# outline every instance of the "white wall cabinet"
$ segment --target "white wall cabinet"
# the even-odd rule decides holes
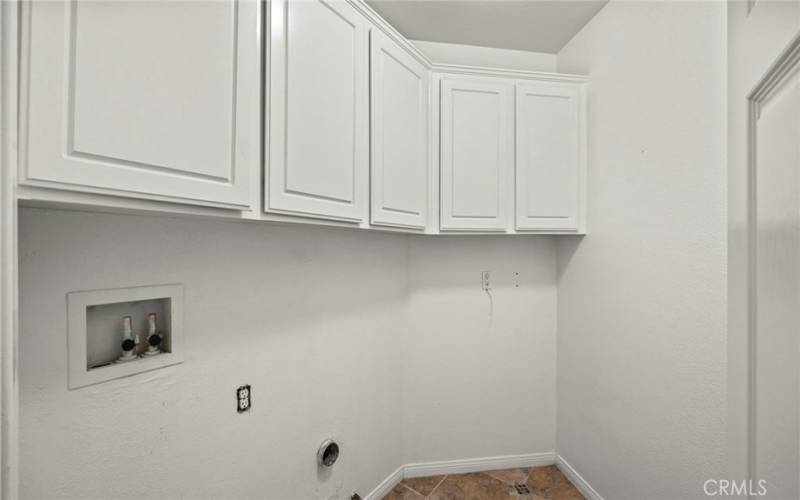
[[[512,84],[487,78],[453,79],[446,78],[441,80],[440,151],[440,193],[441,199],[440,230],[475,231],[506,231],[511,189],[509,187],[513,171],[514,89]]]
[[[317,0],[299,1],[275,0],[271,3],[271,39],[269,78],[269,161],[265,178],[265,211],[355,222],[365,220],[368,207],[369,96],[368,92],[369,72],[368,28],[366,19],[350,4],[342,0]]]
[[[536,230],[541,231],[578,231],[582,228],[583,176],[585,165],[583,91],[581,86],[548,82],[532,82],[516,84],[516,208],[515,228],[520,231]]]
[[[428,187],[428,68],[380,30],[373,30],[371,34],[371,206],[371,223],[377,225],[424,229],[427,221]]]
[[[252,0],[223,2],[116,2],[110,1],[24,2],[23,11],[22,71],[24,80],[22,100],[20,183],[26,185],[238,209],[250,208],[250,173],[259,163],[259,63],[258,31],[259,3]]]
[[[21,31],[19,199],[75,205],[147,210],[427,233],[515,234],[520,233],[581,234],[585,232],[586,136],[586,79],[576,76],[434,64],[360,0],[238,0],[166,2],[119,2],[111,0],[76,0],[64,2],[22,2]]]

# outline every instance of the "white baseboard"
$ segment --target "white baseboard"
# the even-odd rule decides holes
[[[583,495],[588,500],[603,500],[603,498],[577,471],[560,455],[556,457],[556,464],[559,469],[575,486]]]
[[[401,466],[393,472],[365,497],[364,500],[380,500],[390,492],[404,477],[404,466]]]
[[[489,457],[443,461],[408,464],[404,466],[404,477],[410,478],[449,474],[454,474],[520,467],[529,467],[551,465],[555,463],[556,456],[554,452]]]
[[[477,458],[408,464],[401,466],[393,472],[363,499],[366,500],[380,500],[386,495],[401,481],[406,478],[474,472],[521,467],[537,467],[555,464],[562,472],[588,500],[604,500],[596,490],[562,457],[553,452],[536,453]]]

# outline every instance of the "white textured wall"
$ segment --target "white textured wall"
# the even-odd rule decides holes
[[[555,444],[556,247],[554,239],[547,237],[502,237],[442,236],[412,239],[408,261],[410,294],[407,308],[411,329],[405,334],[403,366],[404,439],[407,463],[553,451]],[[491,296],[481,289],[481,270],[491,270]]]
[[[548,237],[422,237],[308,227],[22,209],[20,225],[21,295],[21,478],[23,498],[227,498],[347,498],[354,489],[365,495],[404,462],[550,451],[554,441],[555,246]],[[68,291],[177,282],[185,284],[186,359],[181,365],[68,392],[65,295]],[[342,457],[331,473],[318,475],[314,460],[317,444],[329,434],[342,442]],[[253,408],[250,414],[236,414],[235,388],[244,383],[253,385]],[[480,289],[480,270],[495,271],[494,310],[491,327],[487,297]],[[510,285],[510,272],[520,272],[520,288]]]
[[[21,481],[23,498],[149,498],[323,498],[349,495],[354,489],[366,494],[401,463],[399,386],[400,364],[397,352],[402,340],[401,303],[406,294],[406,243],[402,236],[322,229],[26,209],[21,211],[20,236],[21,284]],[[182,365],[72,391],[66,390],[66,292],[161,283],[185,283],[186,358]],[[317,475],[315,449],[328,434],[341,440],[342,457],[331,475]],[[250,414],[236,414],[235,388],[247,382],[253,386],[253,406]]]
[[[725,161],[726,73],[726,5],[721,2],[610,2],[559,52],[559,71],[590,74],[588,236],[559,240],[558,333],[558,451],[605,499],[704,499],[703,480],[725,476],[726,391],[726,165]]]

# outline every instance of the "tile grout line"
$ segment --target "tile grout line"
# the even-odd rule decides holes
[[[488,471],[478,472],[483,474],[504,484],[513,487],[517,484],[521,484],[513,480],[502,479],[495,476],[490,473],[495,472],[495,470],[490,470]],[[521,467],[515,469],[522,469],[526,468],[529,469],[524,480],[522,481],[526,482],[533,468],[531,467]],[[502,471],[512,470],[514,469],[499,469]]]
[[[528,480],[529,479],[531,474],[534,469],[534,467],[530,467],[525,479],[525,484],[527,484]]]
[[[415,490],[406,484],[404,484],[401,480],[401,485],[408,490],[414,493],[420,497],[424,499],[425,498],[427,498],[419,492]]]
[[[528,481],[535,467],[529,467],[528,472],[526,475],[524,482],[522,484],[528,485]],[[520,493],[518,493],[516,494],[517,498],[518,498],[522,496]]]
[[[442,478],[437,484],[431,491],[429,494],[423,498],[429,498],[438,488],[444,481],[448,476],[446,474],[442,476]]]
[[[409,485],[404,480],[400,483],[405,489],[413,493],[423,499],[429,499],[438,489],[451,474],[443,474],[441,478],[428,495],[424,495]],[[542,467],[529,467],[524,480],[520,483],[513,481],[509,483],[503,480],[497,478],[491,475],[491,471],[479,471],[476,473],[484,475],[504,485],[509,485],[513,488],[517,484],[527,484],[534,470]],[[521,498],[520,494],[512,491],[512,496],[515,498]],[[574,484],[567,479],[567,483],[574,488]]]

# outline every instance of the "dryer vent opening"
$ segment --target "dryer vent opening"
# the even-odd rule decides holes
[[[320,466],[329,467],[333,465],[337,461],[339,454],[339,447],[337,443],[330,439],[326,439],[321,445],[317,454],[317,461]]]

